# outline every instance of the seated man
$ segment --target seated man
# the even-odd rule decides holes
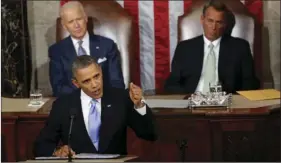
[[[221,82],[222,89],[228,93],[234,93],[240,90],[253,90],[259,88],[259,82],[255,74],[253,60],[250,49],[249,43],[245,40],[232,37],[225,33],[226,25],[226,16],[229,11],[223,3],[218,1],[211,1],[203,7],[203,14],[201,17],[201,23],[203,27],[204,34],[200,36],[187,40],[181,42],[177,45],[172,63],[172,71],[165,84],[165,91],[169,93],[179,94],[184,93],[194,93],[195,91],[199,91],[205,93],[209,91],[209,83]]]
[[[77,57],[72,66],[73,77],[72,81],[75,86],[80,88],[69,94],[60,97],[54,102],[48,119],[45,126],[40,133],[35,143],[34,151],[35,157],[44,156],[67,156],[68,152],[68,144],[70,144],[72,150],[72,154],[83,153],[88,153],[127,154],[126,147],[126,142],[127,126],[131,127],[135,132],[137,136],[147,140],[156,140],[156,136],[154,128],[153,115],[150,109],[144,102],[141,88],[131,83],[129,90],[104,86],[102,77],[103,75],[101,68],[91,56],[85,55]],[[72,128],[71,139],[68,143],[68,136],[70,125],[70,116],[75,114],[75,117]],[[57,144],[61,139],[63,146],[57,149]]]
[[[83,7],[81,3],[76,1],[70,1],[62,6],[60,11],[60,15],[63,27],[70,33],[70,36],[53,45],[49,49],[49,54],[50,60],[49,65],[50,71],[50,81],[53,91],[53,95],[57,97],[63,94],[70,93],[77,88],[71,83],[71,65],[73,61],[77,56],[82,55],[90,55],[94,57],[100,63],[104,73],[104,77],[105,85],[107,85],[118,88],[125,88],[125,86],[121,66],[120,59],[120,55],[117,48],[116,44],[111,40],[107,38],[100,36],[88,33],[87,30],[87,23],[88,19]]]

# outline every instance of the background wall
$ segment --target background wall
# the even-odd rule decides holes
[[[28,22],[31,42],[32,60],[33,69],[32,82],[32,88],[36,86],[42,90],[45,96],[53,94],[52,93],[51,87],[49,81],[48,51],[48,47],[55,42],[56,23],[56,19],[59,15],[59,11],[60,3],[59,1],[28,1]]]
[[[263,73],[266,80],[265,86],[270,86],[270,82],[272,78],[273,80],[273,84],[274,88],[280,90],[280,1],[276,1],[272,0],[273,1],[263,1],[264,19],[264,29],[262,37],[263,41],[263,58],[265,62],[264,67],[264,73]],[[267,65],[266,63],[267,59],[269,61]]]
[[[30,34],[33,64],[32,87],[37,87],[43,90],[45,96],[50,95],[52,91],[50,86],[49,79],[48,54],[48,48],[51,44],[55,43],[55,39],[56,19],[59,15],[60,1],[28,1],[28,22],[29,30]],[[264,13],[264,29],[262,34],[263,46],[263,64],[264,86],[268,88],[273,87],[280,90],[280,1],[264,1],[263,7]]]

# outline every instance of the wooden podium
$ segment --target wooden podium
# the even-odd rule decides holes
[[[113,159],[73,159],[72,162],[130,162],[135,161],[137,160],[137,156],[123,156]],[[68,160],[67,159],[63,160],[28,160],[24,162],[29,163],[37,162],[35,163],[46,162],[55,162],[53,163],[62,162],[68,162]]]
[[[250,102],[238,96],[234,97],[233,108],[222,110],[195,110],[167,108],[152,108],[156,119],[156,124],[158,136],[158,140],[154,142],[145,141],[137,138],[133,131],[128,128],[127,137],[127,147],[128,155],[138,156],[138,161],[147,161],[151,162],[158,161],[166,161],[170,162],[177,161],[238,161],[280,161],[280,99],[270,101]],[[15,112],[23,107],[24,103],[15,101],[4,105],[5,101],[2,97],[2,130],[1,134],[2,140],[2,156],[7,159],[1,161],[24,161],[33,159],[33,143],[40,130],[43,126],[54,99],[50,99],[43,107],[36,111],[30,112]],[[150,96],[144,98],[148,99],[182,99],[184,95],[163,95],[159,96]],[[7,110],[15,110],[12,112],[7,112]]]

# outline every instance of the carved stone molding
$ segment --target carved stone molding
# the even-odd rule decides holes
[[[26,0],[12,0],[14,1],[3,0],[1,3],[1,63],[2,87],[1,91],[1,95],[5,97],[28,97],[29,93],[31,77],[31,57],[29,51],[29,40],[27,24]]]

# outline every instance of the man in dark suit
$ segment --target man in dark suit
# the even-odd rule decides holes
[[[90,55],[94,57],[101,66],[104,73],[104,77],[105,85],[107,85],[118,88],[125,88],[123,76],[121,66],[120,55],[117,48],[116,44],[111,40],[107,38],[100,36],[88,33],[87,28],[87,23],[88,19],[86,14],[81,3],[76,1],[70,1],[62,6],[60,13],[61,21],[63,26],[70,34],[70,36],[56,43],[49,48],[49,56],[50,60],[49,65],[50,70],[49,71],[50,81],[53,91],[53,95],[57,97],[63,94],[70,93],[77,88],[72,84],[71,80],[72,76],[71,71],[71,65],[73,61],[77,56],[82,55]]]
[[[255,74],[253,60],[248,42],[242,39],[232,37],[224,33],[227,26],[226,23],[226,16],[229,12],[226,6],[222,2],[216,1],[211,1],[203,7],[203,14],[201,17],[201,23],[203,27],[204,34],[195,38],[183,41],[178,44],[175,53],[172,63],[172,71],[165,84],[165,91],[169,93],[179,94],[184,93],[194,93],[195,91],[199,91],[205,93],[209,91],[209,84],[220,82],[222,86],[222,89],[228,93],[234,93],[240,90],[253,90],[259,88],[259,82]]]
[[[135,132],[137,136],[147,140],[156,140],[156,136],[154,128],[153,115],[149,107],[146,105],[142,95],[142,89],[130,82],[130,89],[128,90],[103,86],[102,73],[101,68],[91,56],[84,55],[77,57],[72,66],[73,74],[73,82],[79,89],[67,95],[59,97],[53,104],[50,114],[45,126],[36,140],[34,150],[35,156],[67,156],[68,152],[68,144],[71,144],[72,154],[79,153],[96,153],[119,154],[127,154],[126,145],[126,134],[127,126],[131,127]],[[68,136],[70,124],[70,119],[71,115],[75,115],[70,142],[68,142]],[[60,139],[63,146],[55,150]]]

